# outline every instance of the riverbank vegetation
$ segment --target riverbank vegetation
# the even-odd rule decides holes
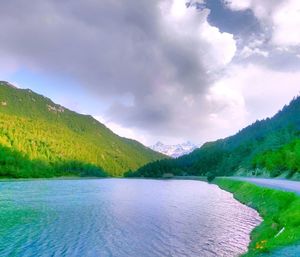
[[[257,210],[263,219],[261,225],[254,229],[251,235],[251,242],[249,246],[249,252],[243,256],[249,257],[258,256],[262,253],[269,253],[279,248],[299,242],[300,242],[300,197],[293,193],[286,192],[260,187],[250,183],[218,178],[213,181],[221,188],[232,193],[237,200]]]

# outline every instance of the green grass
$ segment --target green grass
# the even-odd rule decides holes
[[[236,181],[228,179],[218,178],[213,182],[221,188],[232,193],[237,200],[257,210],[263,219],[263,221],[260,226],[256,227],[251,234],[251,242],[249,246],[249,251],[244,256],[250,257],[251,256],[257,256],[262,253],[269,253],[279,248],[299,242],[300,242],[300,197],[293,193],[286,192],[260,187],[246,182]],[[279,232],[284,228],[283,232],[279,234]]]

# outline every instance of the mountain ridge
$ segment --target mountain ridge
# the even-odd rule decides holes
[[[147,164],[134,172],[125,174],[129,176],[160,177],[165,173],[172,173],[175,175],[224,176],[237,174],[242,175],[268,176],[273,177],[280,176],[299,177],[300,171],[300,97],[296,96],[289,104],[284,106],[279,112],[272,117],[254,123],[242,129],[234,135],[226,138],[206,143],[200,148],[195,150],[191,153],[173,160],[162,160]]]
[[[19,89],[7,82],[1,81],[0,86],[0,146],[2,150],[2,157],[5,160],[0,163],[1,172],[8,176],[23,177],[30,176],[30,170],[26,165],[32,166],[32,163],[43,163],[42,167],[49,171],[49,176],[72,175],[84,174],[85,167],[89,170],[97,171],[102,175],[105,173],[111,176],[122,176],[124,172],[137,168],[151,161],[167,157],[150,149],[136,141],[118,136],[101,123],[89,115],[79,114],[53,102],[52,100],[44,96],[38,94],[29,89]],[[19,163],[14,164],[12,159],[24,158],[23,166]],[[38,170],[33,176],[39,177]],[[54,170],[54,169],[62,170],[60,172]],[[91,175],[91,173],[84,175]]]

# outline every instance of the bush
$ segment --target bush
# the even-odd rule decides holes
[[[215,178],[216,177],[215,174],[214,174],[210,172],[208,172],[207,175],[207,180],[208,182],[212,182]]]
[[[164,173],[163,176],[164,179],[170,179],[174,177],[174,174],[170,173]]]

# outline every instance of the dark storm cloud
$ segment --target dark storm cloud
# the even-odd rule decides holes
[[[196,49],[203,48],[204,55],[206,44],[189,36],[181,37],[170,31],[164,22],[159,7],[161,1],[155,0],[151,1],[143,0],[135,1],[97,0],[80,0],[64,1],[52,0],[38,1],[12,0],[1,2],[0,31],[0,52],[8,55],[23,67],[35,69],[52,74],[58,74],[76,79],[92,93],[99,94],[99,98],[125,94],[131,94],[134,102],[127,120],[147,127],[148,123],[165,124],[174,114],[170,105],[173,101],[165,101],[166,94],[165,86],[169,87],[169,91],[180,89],[182,94],[203,92],[206,88],[210,79],[208,75],[204,64]],[[122,120],[119,116],[124,111],[120,105],[116,104],[109,113],[113,113],[115,118]],[[203,21],[203,15],[199,13],[199,23]],[[163,1],[171,6],[172,1]]]
[[[33,1],[29,2],[19,0],[1,4],[2,13],[1,18],[1,50],[8,51],[25,66],[31,65],[47,71],[58,72],[79,78],[82,84],[86,85],[90,88],[104,94],[113,92],[122,93],[136,88],[147,89],[151,75],[150,70],[159,69],[160,55],[155,56],[155,51],[159,50],[155,44],[159,35],[158,26],[155,21],[157,20],[155,9],[144,1],[127,1],[123,4],[119,1]]]

